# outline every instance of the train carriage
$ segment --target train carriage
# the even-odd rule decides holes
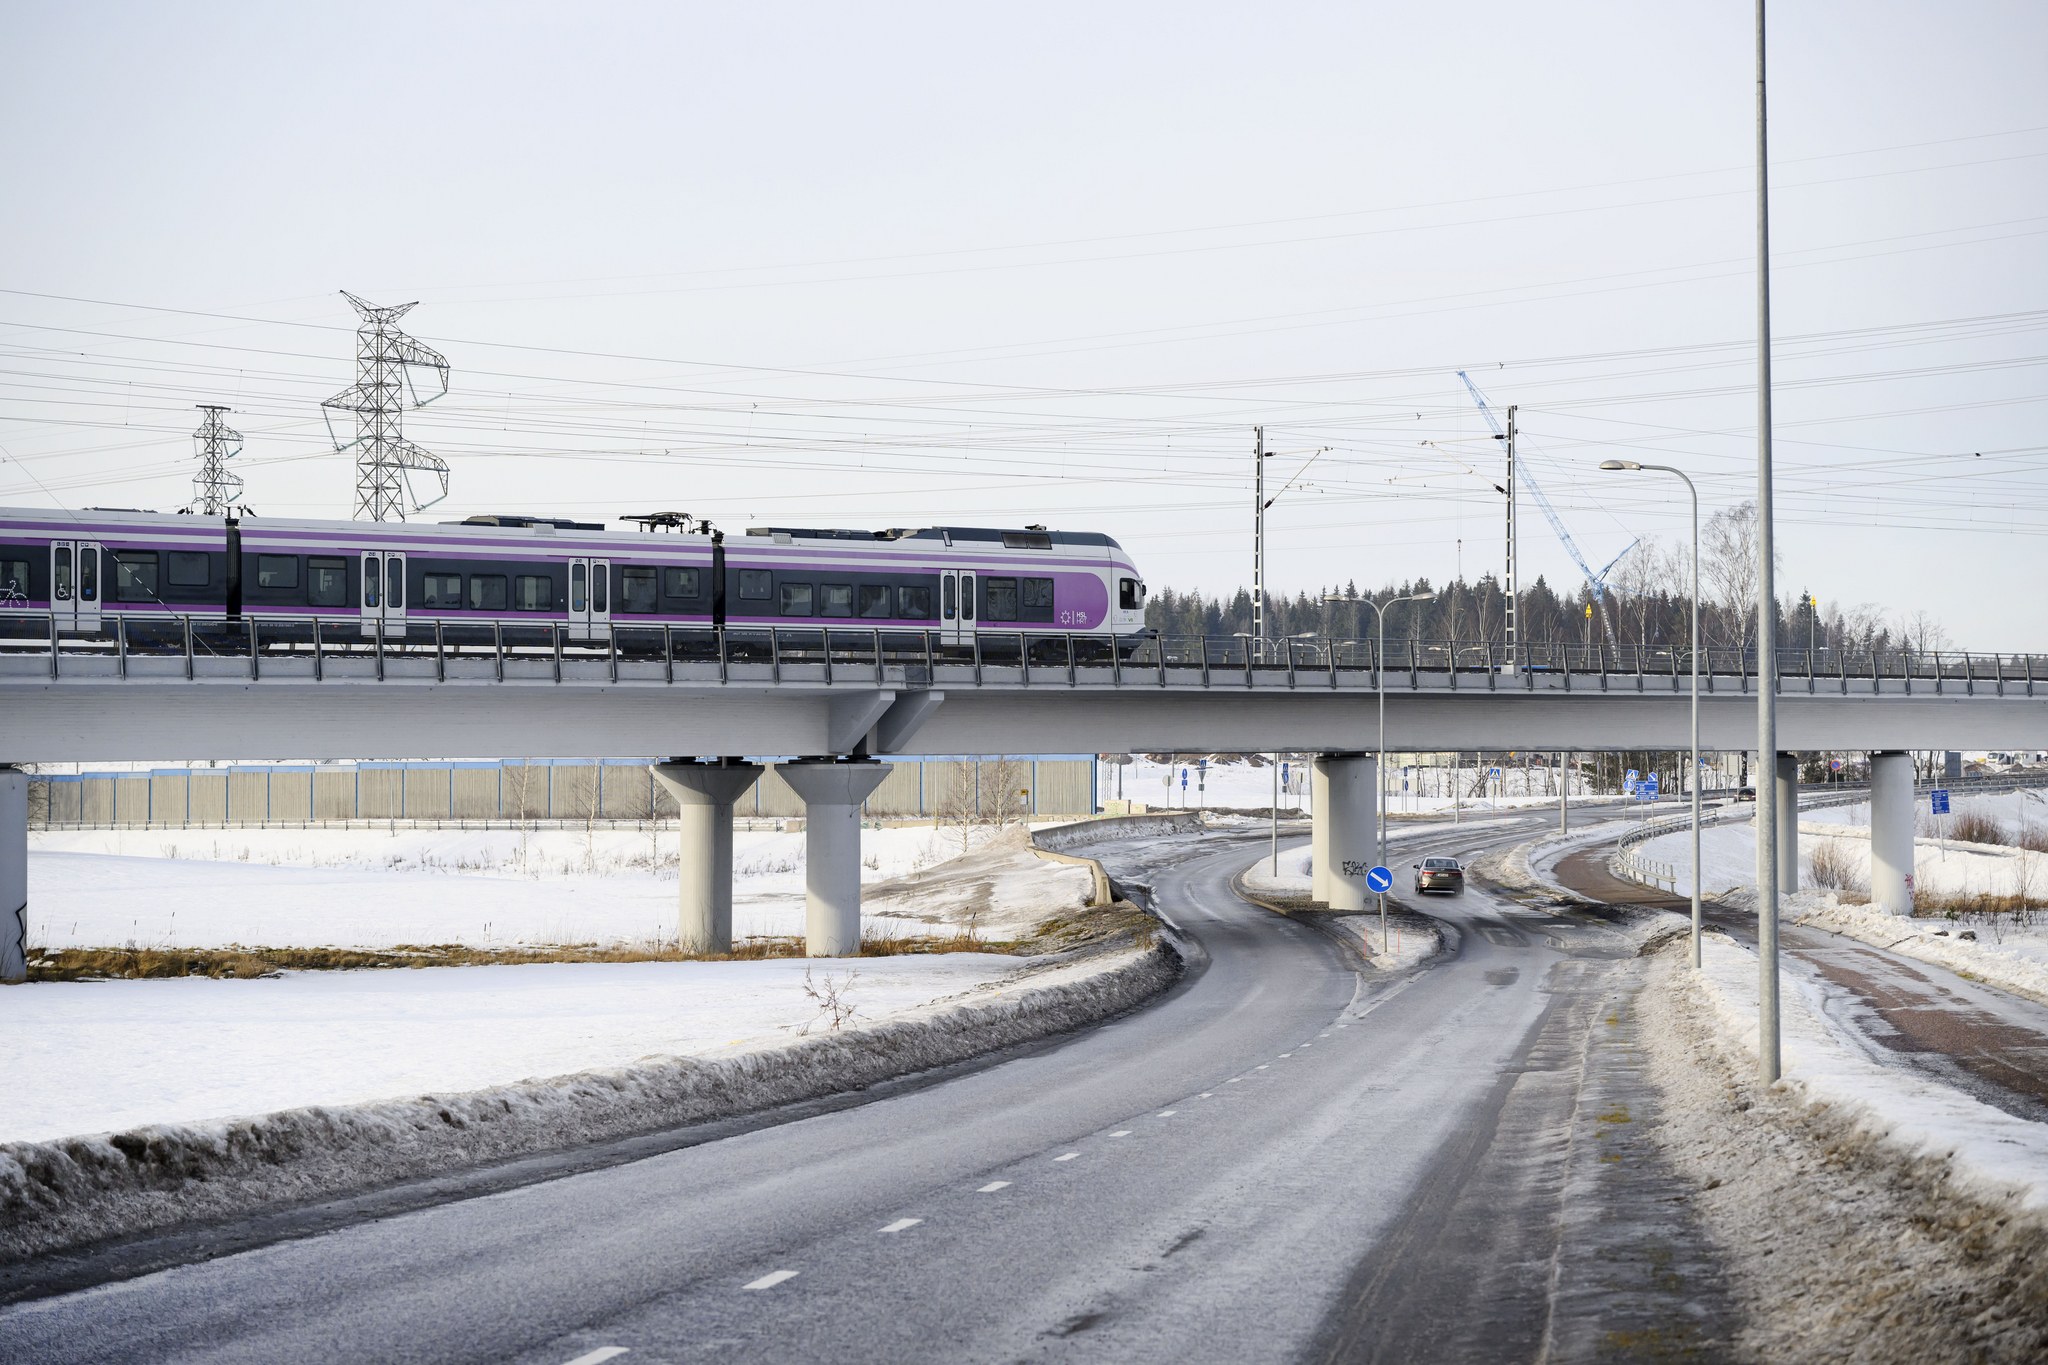
[[[352,626],[364,638],[403,639],[431,633],[451,643],[563,635],[573,643],[606,643],[629,627],[917,631],[942,645],[969,646],[980,636],[1060,635],[1142,640],[1145,585],[1116,540],[1099,533],[948,527],[875,531],[754,527],[739,537],[654,530],[674,518],[647,518],[648,531],[610,531],[601,524],[540,517],[485,516],[438,524],[204,518],[135,511],[0,509],[0,612],[50,613],[60,634],[97,634],[115,617],[137,645],[199,617],[264,624],[264,638],[289,643],[294,631]]]

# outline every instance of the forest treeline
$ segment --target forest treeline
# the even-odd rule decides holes
[[[1539,575],[1522,589],[1520,605],[1523,638],[1530,643],[1589,643],[1610,638],[1623,645],[1683,645],[1689,636],[1690,548],[1647,538],[1632,549],[1610,573],[1604,603],[1596,606],[1590,585],[1582,580],[1562,594]],[[1500,579],[1490,572],[1476,579],[1437,583],[1424,576],[1362,589],[1353,581],[1289,597],[1267,594],[1264,633],[1269,638],[1302,635],[1365,638],[1376,630],[1369,604],[1424,592],[1436,593],[1433,601],[1394,606],[1387,611],[1386,638],[1501,643],[1505,638],[1505,597]],[[1746,647],[1754,642],[1757,581],[1754,505],[1745,504],[1719,512],[1703,529],[1701,560],[1702,636],[1709,647]],[[1856,654],[1871,650],[1938,650],[1952,646],[1946,631],[1926,612],[1888,616],[1873,606],[1817,601],[1798,591],[1779,598],[1779,646],[1843,649]],[[1145,608],[1147,625],[1163,634],[1218,637],[1250,632],[1253,601],[1247,588],[1224,597],[1154,588]]]

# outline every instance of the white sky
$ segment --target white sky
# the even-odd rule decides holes
[[[1117,534],[1156,584],[1219,590],[1249,579],[1251,426],[1267,424],[1277,484],[1325,450],[1272,512],[1275,588],[1499,569],[1498,451],[1453,373],[1466,366],[1498,406],[1519,402],[1531,468],[1597,566],[1636,537],[1684,534],[1676,481],[1593,472],[1605,456],[1678,462],[1699,475],[1707,513],[1754,493],[1752,67],[1746,4],[600,6],[13,4],[0,11],[0,503],[177,507],[188,501],[194,403],[232,404],[249,504],[266,515],[348,516],[352,457],[331,452],[317,403],[353,382],[350,290],[381,304],[423,300],[403,325],[453,363],[454,392],[406,420],[406,434],[453,465],[453,493],[429,518],[493,509],[594,517],[677,507],[739,525],[1045,524]],[[1771,17],[1779,485],[1785,593],[1938,614],[1963,646],[2046,650],[2048,262],[2048,6],[1780,3]],[[1567,590],[1580,578],[1533,505],[1525,504],[1524,559]]]

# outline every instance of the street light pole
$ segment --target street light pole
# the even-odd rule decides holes
[[[1601,470],[1659,471],[1675,475],[1685,482],[1691,500],[1692,540],[1690,628],[1691,824],[1692,865],[1691,934],[1692,964],[1696,970],[1702,966],[1701,837],[1701,770],[1699,740],[1699,660],[1700,654],[1699,517],[1697,489],[1690,477],[1677,467],[1608,459],[1600,465]]]
[[[1365,599],[1376,613],[1377,639],[1374,674],[1378,714],[1378,754],[1376,762],[1378,841],[1377,864],[1386,866],[1386,746],[1384,696],[1384,644],[1385,608],[1407,602],[1422,602],[1433,600],[1435,593],[1422,593],[1393,599],[1383,604],[1375,604]],[[1382,954],[1388,950],[1388,935],[1384,891],[1378,897],[1382,936]]]
[[[1765,770],[1757,782],[1757,950],[1759,962],[1759,1076],[1766,1085],[1776,1082],[1781,1076],[1777,802],[1777,603],[1775,595],[1775,558],[1769,250],[1765,0],[1755,0],[1758,374],[1757,486],[1758,574],[1757,584],[1758,690],[1757,714],[1759,763]]]

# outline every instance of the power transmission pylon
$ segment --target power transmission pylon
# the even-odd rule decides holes
[[[206,414],[199,429],[193,435],[196,455],[203,462],[201,471],[194,479],[193,511],[204,516],[225,516],[243,489],[243,480],[225,469],[225,462],[240,452],[243,439],[241,433],[225,425],[220,415],[230,410],[226,406],[201,404],[197,407]]]
[[[355,518],[377,521],[404,520],[409,511],[422,510],[447,496],[450,473],[444,461],[402,438],[402,410],[421,406],[449,392],[449,364],[442,355],[397,330],[393,324],[417,303],[379,308],[341,290],[364,321],[357,334],[358,382],[322,404],[336,451],[358,447]],[[423,503],[413,492],[409,476],[419,470],[438,477],[440,492]],[[439,380],[440,390],[421,399],[412,378],[414,368],[433,369]],[[353,440],[343,441],[333,433],[333,411],[354,412],[356,432]]]

